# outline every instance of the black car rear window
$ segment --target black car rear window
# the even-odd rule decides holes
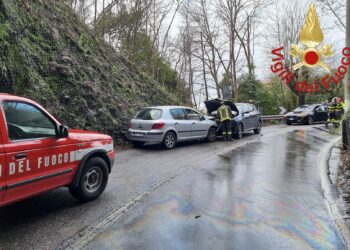
[[[162,110],[160,109],[143,109],[145,110],[141,110],[136,116],[135,119],[148,120],[157,120],[161,118],[162,116]]]

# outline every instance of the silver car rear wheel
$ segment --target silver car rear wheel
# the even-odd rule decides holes
[[[176,135],[172,132],[167,132],[164,138],[163,144],[166,149],[173,149],[175,147],[176,143]]]

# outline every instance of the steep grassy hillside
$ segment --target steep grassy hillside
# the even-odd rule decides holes
[[[98,40],[91,35],[87,26],[81,23],[79,19],[63,1],[45,0],[0,0],[0,92],[14,93],[18,95],[25,96],[35,100],[44,106],[59,119],[68,126],[98,131],[112,135],[118,142],[123,140],[123,133],[127,128],[128,121],[140,107],[151,105],[170,104],[180,104],[176,97],[168,93],[153,80],[138,71],[126,60],[115,52],[112,47],[108,46],[105,42]]]

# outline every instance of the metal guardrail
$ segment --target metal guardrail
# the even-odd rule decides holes
[[[280,120],[284,120],[284,115],[269,115],[265,116],[262,116],[262,120],[265,121],[273,121]]]

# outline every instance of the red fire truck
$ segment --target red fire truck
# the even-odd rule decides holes
[[[70,129],[64,126],[42,107],[34,101],[17,96],[0,93],[0,207],[62,186],[67,186],[74,197],[84,202],[93,200],[100,196],[107,184],[115,156],[112,138],[107,135],[82,130]]]

